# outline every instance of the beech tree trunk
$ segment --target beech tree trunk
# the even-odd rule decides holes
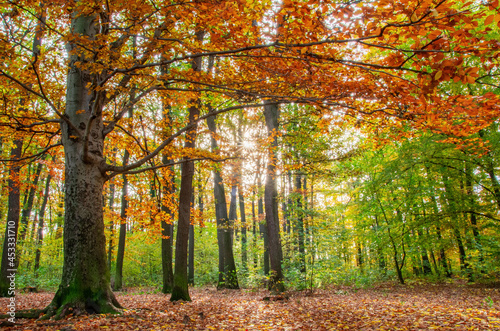
[[[33,207],[34,200],[37,189],[38,183],[42,168],[42,164],[39,163],[36,168],[34,176],[33,181],[29,190],[28,191],[26,204],[23,207],[20,226],[20,231],[19,236],[20,241],[24,241],[26,239],[26,235],[29,224],[29,220]],[[19,262],[21,252],[19,252],[17,257]]]
[[[191,219],[190,225],[189,228],[188,249],[188,285],[194,286],[194,251],[195,245],[194,226]],[[194,194],[193,192],[192,199],[192,205],[194,208],[195,198]]]
[[[121,201],[120,220],[118,245],[115,274],[114,283],[113,289],[117,291],[122,289],[123,283],[123,265],[125,248],[127,227],[127,214],[128,202],[127,198],[128,192],[128,179],[126,175],[123,175],[123,181]],[[128,150],[125,150],[123,160],[123,165],[128,164],[129,156]]]
[[[302,177],[300,172],[297,172],[295,179],[296,201],[296,216],[295,229],[294,229],[297,234],[297,246],[299,254],[300,272],[304,274],[306,270],[305,255],[304,227],[304,213],[303,211],[305,207],[302,203],[303,196],[302,191]]]
[[[276,183],[276,169],[277,155],[276,155],[277,141],[279,108],[278,104],[266,102],[264,109],[265,120],[267,128],[268,136],[271,140],[271,144],[269,148],[269,159],[267,167],[265,190],[265,205],[267,232],[269,239],[269,249],[271,273],[268,286],[271,291],[276,292],[282,292],[285,290],[281,263],[282,263],[282,251],[280,235],[278,212],[278,197]]]
[[[35,273],[35,277],[38,277],[38,271],[40,262],[41,252],[41,248],[43,241],[43,233],[44,223],[45,211],[47,204],[49,196],[51,177],[50,172],[47,176],[46,183],[44,191],[43,200],[40,208],[39,215],[39,219],[36,244],[37,246],[35,256],[34,269]]]
[[[98,100],[104,96],[99,92],[90,92],[87,87],[92,84],[92,75],[74,64],[77,62],[86,63],[85,55],[75,50],[76,44],[69,43],[70,58],[69,71],[67,80],[66,109],[65,116],[68,121],[62,121],[61,130],[65,156],[65,189],[64,260],[61,283],[51,303],[46,309],[45,319],[54,315],[58,318],[70,313],[77,315],[81,313],[115,313],[119,311],[120,306],[111,290],[109,272],[106,259],[106,240],[104,232],[103,207],[103,186],[106,179],[97,162],[93,162],[94,158],[102,158],[104,141],[102,111]],[[96,16],[75,15],[72,19],[71,28],[72,32],[83,37],[94,39],[97,32]],[[89,133],[86,142],[80,132],[75,132],[76,128]]]
[[[217,288],[228,288],[235,289],[239,288],[233,251],[231,234],[227,210],[227,206],[223,182],[218,166],[216,166],[214,170],[214,196],[216,217],[218,229],[217,229],[219,249],[219,276]],[[215,138],[216,130],[215,117],[213,116],[207,118],[207,124],[212,136],[211,141],[211,146],[212,152],[216,152],[218,149],[217,142]]]
[[[175,190],[174,170],[171,166],[167,171],[165,182],[166,183],[163,187],[162,211],[166,213],[169,217],[169,221],[162,220],[161,227],[162,225],[162,263],[163,283],[162,292],[166,294],[172,292],[173,284],[173,269],[172,265],[173,251],[173,219],[174,213],[172,209],[173,201],[173,197]],[[169,162],[168,158],[164,155],[163,160],[164,165]]]
[[[181,180],[179,198],[179,204],[178,221],[176,239],[175,264],[173,288],[170,300],[175,301],[180,300],[191,301],[188,290],[188,279],[187,268],[189,227],[191,222],[191,204],[193,193],[194,161],[187,161],[188,156],[181,167]],[[200,112],[200,99],[191,101],[192,106],[188,108],[189,124],[193,125],[199,116]],[[184,147],[188,149],[194,149],[197,132],[197,128],[195,124],[193,127],[186,132],[186,138]],[[192,61],[192,65],[193,71],[202,71],[202,57],[195,57]],[[202,31],[196,31],[196,38],[201,42],[205,33]]]

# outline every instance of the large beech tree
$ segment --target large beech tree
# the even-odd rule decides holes
[[[44,24],[49,36],[41,55],[33,59],[27,38],[34,34],[38,19],[36,7],[31,0],[1,0],[0,7],[3,22],[0,28],[0,57],[4,60],[0,70],[3,106],[1,113],[2,135],[37,136],[28,143],[37,145],[39,154],[62,145],[65,157],[65,185],[64,264],[60,287],[46,311],[48,316],[87,312],[94,313],[118,312],[120,307],[110,288],[105,246],[103,214],[103,185],[116,175],[136,173],[170,165],[151,161],[160,158],[162,152],[172,155],[171,160],[183,160],[187,174],[192,170],[190,160],[208,156],[192,147],[189,137],[194,137],[197,123],[216,114],[237,109],[275,104],[306,103],[317,113],[324,116],[324,127],[335,118],[377,124],[377,130],[394,128],[395,135],[403,122],[457,136],[464,136],[484,127],[498,115],[498,96],[477,88],[474,95],[440,94],[441,86],[452,84],[493,84],[498,52],[497,41],[488,39],[488,29],[479,27],[498,23],[491,11],[498,8],[498,0],[479,4],[448,0],[401,1],[383,0],[366,2],[284,0],[278,9],[270,2],[256,0],[244,1],[147,2],[142,0],[116,1],[78,1],[56,0],[45,3],[47,18]],[[162,139],[166,123],[150,117],[141,107],[153,103],[160,104],[160,97],[167,98],[169,104],[183,115],[169,135]],[[268,224],[272,272],[278,285],[281,277],[279,233],[275,223]],[[215,73],[192,70],[191,63],[194,58],[202,60],[211,56],[215,57]],[[183,278],[185,262],[176,260],[174,287],[182,286],[180,298],[187,298]],[[131,151],[128,165],[114,164],[112,149],[116,147]],[[148,122],[149,137],[157,137],[147,145],[138,128],[121,124],[128,121],[134,122]],[[192,102],[209,97],[214,108],[212,112]],[[482,57],[481,66],[469,67],[469,57]],[[136,108],[133,119],[123,118],[132,106]],[[186,148],[174,148],[185,144],[178,142],[188,131]],[[132,49],[132,37],[138,35],[135,57]],[[206,39],[201,41],[196,31],[205,31]],[[186,177],[184,192],[187,200],[189,181]],[[27,106],[22,110],[17,106],[22,98]],[[178,258],[185,259],[185,252],[175,252]],[[272,179],[274,169],[268,169],[268,178]],[[276,200],[273,192],[266,199]],[[160,72],[167,65],[169,72]],[[176,249],[188,249],[184,244]]]

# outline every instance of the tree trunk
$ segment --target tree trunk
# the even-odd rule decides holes
[[[248,269],[247,242],[247,230],[245,210],[244,199],[243,193],[241,187],[241,183],[238,189],[239,207],[240,211],[241,231],[241,247],[242,269],[246,271]]]
[[[285,288],[283,280],[282,265],[282,251],[280,235],[278,212],[278,197],[276,183],[276,170],[277,154],[276,156],[277,142],[278,126],[279,108],[278,104],[266,102],[264,109],[265,120],[267,128],[268,136],[271,141],[269,148],[269,159],[267,168],[265,188],[265,205],[267,232],[269,237],[269,249],[271,272],[268,286],[271,291],[276,292],[283,292]]]
[[[50,172],[47,176],[42,203],[40,207],[39,216],[39,221],[37,235],[35,259],[34,265],[35,277],[38,277],[38,271],[40,262],[41,252],[41,248],[43,241],[43,232],[44,224],[45,210],[48,202],[51,177]]]
[[[264,275],[268,276],[270,271],[269,250],[268,233],[267,231],[266,220],[264,212],[264,205],[262,196],[259,193],[258,204],[258,212],[259,228],[260,234],[263,239],[264,250],[263,259],[263,263]],[[260,193],[262,185],[260,175],[257,178],[257,188]],[[260,162],[258,162],[257,172],[260,173]]]
[[[16,247],[19,224],[20,212],[20,190],[19,186],[20,180],[20,166],[13,161],[12,165],[10,166],[8,184],[9,189],[8,200],[8,206],[7,223],[5,228],[0,275],[0,297],[11,297],[15,296],[15,286],[10,286],[12,280],[15,285],[16,261]],[[21,158],[22,146],[23,142],[22,139],[16,139],[10,153],[10,159],[15,160]]]
[[[108,269],[111,271],[114,243],[114,223],[113,214],[114,204],[115,188],[115,184],[113,180],[109,185],[109,199],[108,208],[111,213],[112,216],[109,222],[109,233],[108,250],[107,261],[108,265]],[[116,156],[116,149],[114,149],[114,156]]]
[[[38,183],[42,168],[42,164],[38,163],[34,176],[33,181],[29,190],[27,201],[23,207],[21,219],[20,228],[19,238],[21,242],[25,240],[27,231],[29,224],[29,220],[33,207],[34,200],[36,192],[38,188]],[[18,263],[20,259],[20,254],[18,254]]]
[[[166,170],[165,183],[163,187],[162,210],[168,218],[168,220],[162,219],[161,225],[162,227],[162,241],[161,239],[162,247],[162,268],[163,282],[162,293],[171,293],[173,286],[173,269],[172,265],[173,251],[173,221],[174,213],[172,209],[174,197],[175,189],[174,171],[173,167]],[[164,154],[163,159],[163,163],[165,164],[169,162],[168,158]]]
[[[174,209],[173,209],[175,198],[175,171],[173,166],[163,169],[163,178],[162,197],[161,210],[165,215],[161,222],[162,234],[161,244],[162,264],[162,277],[163,279],[162,294],[172,293],[173,285],[173,242],[174,228],[173,224],[174,220]],[[162,98],[162,114],[168,128],[165,133],[164,139],[168,138],[171,134],[171,125],[172,121],[171,106]],[[162,158],[162,163],[167,164],[171,162],[167,153],[163,153]],[[168,72],[168,68],[162,65],[161,70],[162,75],[166,75]]]
[[[64,260],[61,283],[51,303],[47,308],[46,318],[54,315],[58,318],[70,313],[77,315],[81,313],[115,313],[119,311],[120,306],[111,290],[106,258],[106,240],[104,232],[103,207],[103,187],[105,179],[99,165],[94,159],[100,159],[103,154],[104,137],[103,132],[102,109],[97,100],[103,97],[100,92],[90,92],[87,87],[92,84],[92,75],[74,63],[77,62],[86,63],[85,53],[75,52],[76,43],[69,43],[70,58],[69,71],[67,81],[66,110],[65,115],[71,125],[63,120],[61,126],[62,138],[65,154],[65,195]],[[95,39],[97,29],[95,16],[81,16],[72,18],[71,31],[85,38]],[[80,132],[75,132],[76,127],[89,133],[85,142]]]
[[[194,239],[195,241],[194,233],[194,229],[193,220],[192,218],[190,224],[189,228],[188,249],[188,285],[194,286],[194,250],[195,246]],[[195,199],[194,194],[193,192],[192,199],[192,205],[194,208]]]
[[[303,211],[304,207],[302,202],[303,198],[302,191],[302,174],[298,171],[295,176],[295,185],[296,207],[296,216],[295,231],[297,235],[297,246],[299,254],[300,272],[305,274],[306,270],[305,257],[304,232],[304,213]]]
[[[127,227],[127,216],[128,202],[127,198],[128,192],[128,179],[126,175],[123,175],[123,181],[121,201],[120,222],[117,254],[114,284],[113,290],[117,291],[121,290],[123,285],[123,265],[125,248]],[[128,150],[125,150],[124,154],[123,163],[124,165],[128,164],[129,154]]]
[[[214,196],[216,216],[218,228],[219,260],[219,278],[217,288],[230,288],[235,289],[239,288],[233,251],[231,234],[227,212],[227,206],[223,182],[218,166],[216,166],[214,170]],[[216,152],[218,149],[217,142],[215,138],[216,130],[215,117],[207,117],[207,124],[212,136],[211,140],[212,152]]]
[[[187,267],[189,230],[191,221],[191,204],[193,192],[194,161],[186,161],[182,163],[181,172],[181,179],[179,199],[179,206],[175,258],[174,280],[172,292],[171,301],[183,300],[187,301],[191,301],[188,290],[188,278]],[[196,128],[193,128],[186,133],[186,137],[185,148],[195,148]],[[189,122],[194,123],[199,114],[199,106],[191,106],[189,109]]]

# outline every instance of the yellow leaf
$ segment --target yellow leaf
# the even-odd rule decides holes
[[[435,80],[439,80],[442,76],[443,73],[442,70],[440,70],[435,74],[434,78]]]
[[[411,21],[414,22],[415,22],[419,19],[418,18],[414,12],[411,17]]]

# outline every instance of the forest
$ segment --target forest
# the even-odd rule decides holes
[[[0,310],[7,326],[17,328],[11,311],[29,328],[74,330],[63,325],[76,316],[76,329],[117,328],[161,329],[354,329],[444,329],[458,325],[477,330],[500,327],[500,262],[500,130],[500,8],[498,0],[485,1],[419,0],[123,0],[0,0],[0,237],[1,243]],[[372,316],[361,307],[371,301]],[[235,309],[242,314],[227,317]],[[407,317],[397,321],[397,312]]]

